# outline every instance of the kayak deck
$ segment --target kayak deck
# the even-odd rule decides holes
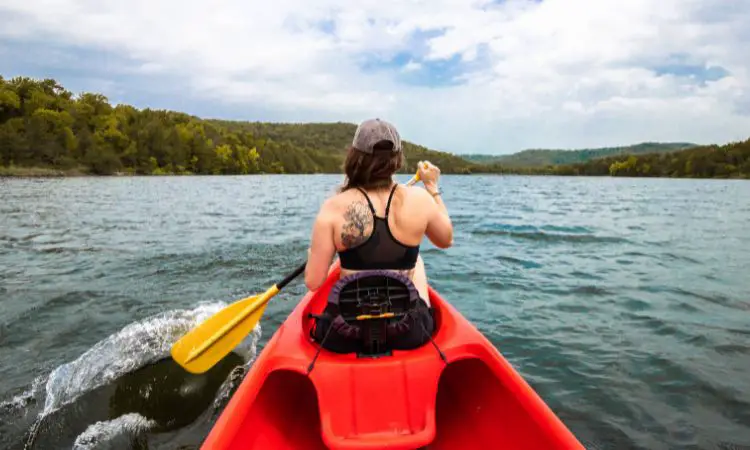
[[[446,364],[431,342],[412,351],[394,351],[392,356],[359,359],[355,354],[338,354],[322,350],[309,376],[307,371],[319,346],[310,339],[311,322],[306,315],[323,311],[330,287],[339,279],[337,268],[322,288],[306,295],[271,339],[226,407],[203,445],[202,449],[406,449],[503,448],[526,449],[584,449],[578,441],[523,379],[479,331],[430,287],[429,294],[435,312],[436,328],[433,339],[448,360]]]

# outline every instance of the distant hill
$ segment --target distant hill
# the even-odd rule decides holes
[[[477,154],[461,155],[465,160],[481,164],[489,164],[498,163],[507,167],[523,168],[544,167],[552,165],[564,165],[584,163],[596,159],[628,154],[639,154],[666,153],[696,147],[693,143],[658,143],[646,142],[629,146],[573,150],[549,149],[531,149],[508,155],[493,155]]]
[[[563,175],[602,176],[689,178],[750,178],[750,139],[732,142],[722,145],[697,146],[669,153],[665,152],[623,156],[623,155],[591,160],[585,163],[555,166],[544,169],[536,169],[538,174]]]
[[[123,174],[156,175],[182,174],[221,175],[265,173],[341,173],[346,148],[351,142],[357,125],[349,123],[269,123],[214,120],[205,119],[174,111],[140,109],[124,104],[113,106],[104,95],[93,93],[74,94],[52,79],[39,80],[27,77],[17,77],[7,80],[0,76],[0,175],[61,174]],[[444,173],[469,173],[479,166],[462,158],[404,141],[407,163],[402,172],[413,173],[419,160],[427,159],[439,165]]]
[[[343,122],[329,123],[281,123],[211,120],[205,120],[221,128],[240,134],[246,133],[262,139],[264,143],[268,141],[285,142],[293,149],[294,158],[266,149],[266,158],[285,161],[284,167],[291,173],[298,172],[307,172],[310,167],[324,168],[329,172],[339,172],[346,148],[350,145],[356,128],[355,124]],[[439,166],[443,173],[470,173],[478,168],[478,164],[450,153],[435,150],[407,141],[402,141],[406,158],[406,167],[402,170],[408,173],[416,172],[416,163],[421,160],[428,160]]]

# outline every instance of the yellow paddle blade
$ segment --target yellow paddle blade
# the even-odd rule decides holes
[[[263,294],[246,298],[233,303],[215,314],[185,335],[172,346],[171,351],[172,358],[190,373],[203,373],[207,371],[236,347],[254,328],[262,316],[269,301],[279,290],[274,286]]]

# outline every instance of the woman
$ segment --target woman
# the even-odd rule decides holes
[[[333,257],[338,253],[341,265],[341,277],[363,270],[393,270],[405,275],[412,281],[426,306],[430,306],[424,265],[419,252],[419,245],[425,235],[436,247],[447,248],[452,245],[453,229],[451,221],[438,189],[439,169],[429,162],[419,162],[419,176],[425,188],[401,185],[392,176],[403,166],[404,158],[399,132],[390,123],[377,119],[364,121],[358,126],[344,163],[345,183],[338,193],[324,202],[314,222],[305,275],[306,286],[311,290],[317,290],[326,279]]]

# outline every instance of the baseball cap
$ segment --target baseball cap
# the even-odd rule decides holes
[[[358,127],[354,135],[352,146],[365,153],[373,154],[375,145],[382,141],[390,141],[393,145],[393,152],[401,152],[402,146],[400,136],[395,127],[390,123],[377,118],[364,121]]]

